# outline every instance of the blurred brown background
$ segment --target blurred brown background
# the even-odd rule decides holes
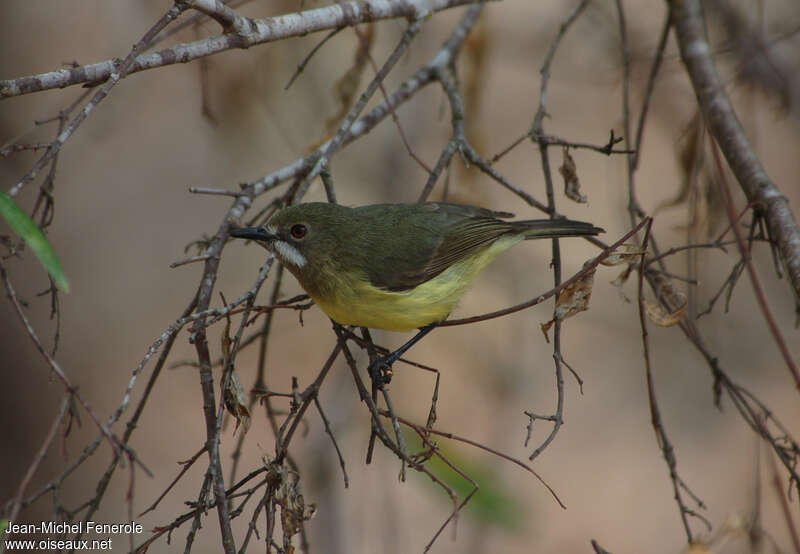
[[[207,94],[215,123],[202,116],[198,63],[139,73],[123,81],[66,145],[58,161],[55,220],[48,234],[71,282],[73,292],[61,296],[61,336],[57,360],[104,419],[118,406],[130,375],[150,344],[180,315],[197,288],[201,264],[169,269],[189,242],[216,232],[230,204],[230,198],[189,194],[189,185],[233,189],[294,161],[324,137],[324,121],[338,110],[331,88],[351,62],[358,39],[347,29],[323,47],[289,91],[282,89],[320,34],[210,57]],[[591,552],[591,538],[613,552],[681,552],[686,543],[666,468],[650,425],[637,307],[610,284],[620,268],[599,269],[590,310],[564,323],[563,354],[585,381],[582,396],[574,379],[566,374],[565,426],[534,466],[569,507],[563,512],[537,481],[516,466],[462,445],[451,445],[460,458],[490,468],[513,500],[518,519],[514,527],[491,526],[468,509],[434,546],[434,552]],[[337,362],[320,395],[345,454],[351,487],[344,490],[335,455],[316,415],[307,415],[307,435],[294,443],[293,457],[301,463],[305,499],[318,505],[318,514],[307,526],[313,552],[418,552],[450,512],[449,500],[424,477],[410,471],[408,482],[398,483],[399,462],[379,446],[373,465],[363,465],[370,422],[345,365]],[[438,427],[525,460],[525,410],[550,414],[555,405],[552,353],[538,327],[552,316],[549,305],[481,324],[436,330],[410,356],[442,370]],[[701,512],[719,531],[730,516],[760,514],[761,525],[784,551],[790,543],[762,446],[729,403],[714,409],[709,369],[677,329],[649,326],[657,393],[666,429],[675,446],[680,475],[708,507]],[[486,40],[482,68],[460,65],[462,81],[477,80],[470,116],[479,152],[489,158],[528,130],[538,101],[539,69],[548,46],[572,4],[508,1],[486,5],[477,33]],[[5,1],[0,6],[0,77],[11,78],[124,55],[166,8],[167,2]],[[556,56],[549,89],[546,131],[571,140],[604,144],[611,129],[621,136],[621,56],[614,5],[597,1],[577,22]],[[38,355],[7,300],[0,303],[0,421],[2,425],[0,500],[11,498],[51,422],[63,391]],[[768,404],[795,435],[800,434],[800,402],[744,276],[725,315],[722,302],[698,324],[724,369]],[[206,439],[197,371],[183,366],[162,376],[131,444],[155,476],[135,475],[134,513],[144,511]],[[654,97],[638,179],[640,202],[650,212],[679,194],[678,149],[696,106],[672,39]],[[388,118],[371,135],[339,153],[331,164],[340,203],[415,200],[427,177],[409,156]],[[798,212],[800,208],[798,112],[764,91],[736,82],[737,62],[721,63],[739,112],[768,172]],[[520,302],[551,288],[550,244],[543,241],[522,245],[483,272],[455,315],[473,315]],[[313,308],[299,325],[295,312],[277,312],[268,357],[270,386],[287,391],[294,375],[306,386],[335,344],[328,320]],[[603,226],[611,243],[628,230],[625,159],[573,151],[588,205],[576,205],[558,194],[562,213]],[[74,87],[0,102],[0,143],[49,141],[53,125],[34,128],[32,122],[54,116],[82,92]],[[432,166],[450,135],[450,112],[441,90],[433,85],[397,111],[414,151]],[[649,65],[663,21],[663,4],[626,2],[633,61],[633,107],[638,112]],[[455,157],[449,187],[451,198],[533,218],[541,216],[474,169],[466,170]],[[47,287],[46,275],[29,252],[24,262],[7,261],[11,280],[29,304],[28,315],[49,348],[55,328],[47,299],[35,296]],[[390,92],[437,51],[463,10],[433,16],[385,84]],[[224,250],[217,287],[230,301],[251,287],[264,256],[263,250],[234,242]],[[398,365],[390,388],[398,413],[424,423],[434,381],[428,374]],[[800,357],[790,289],[776,278],[767,249],[759,248],[755,257],[771,308],[796,359]],[[535,197],[545,199],[538,150],[527,143],[500,160],[496,168]],[[147,529],[169,523],[198,493],[205,457],[150,515],[138,519]],[[33,492],[62,470],[96,434],[87,417],[64,444],[65,456],[54,447],[28,490]],[[704,308],[737,259],[734,250],[700,254],[698,302]],[[111,455],[105,446],[63,486],[64,503],[73,507],[90,496]],[[274,450],[270,429],[257,409],[238,474],[254,469]],[[681,205],[658,211],[654,227],[663,248],[685,243],[687,208]],[[129,472],[119,471],[95,520],[125,521]],[[792,2],[765,2],[766,36],[777,35],[799,21]],[[402,20],[377,23],[373,58],[381,65],[406,26]],[[35,162],[32,153],[0,159],[1,188],[7,191]],[[566,276],[597,251],[583,240],[561,241]],[[301,10],[297,1],[249,3],[240,11],[255,18]],[[209,513],[192,552],[219,552],[216,514]],[[153,545],[151,552],[182,551],[187,526]],[[246,390],[252,381],[255,351],[242,352],[236,366]],[[797,68],[798,38],[773,45],[776,52]],[[178,338],[171,361],[194,359],[186,330]],[[22,515],[25,521],[49,518],[51,503],[45,498]],[[227,478],[234,438],[231,425],[223,433],[222,459]],[[747,552],[746,540],[732,532],[724,552]],[[373,333],[378,342],[395,347],[408,337],[394,333]],[[39,183],[28,185],[17,201],[29,210]],[[544,439],[550,425],[537,422],[533,441]],[[219,327],[210,331],[214,358],[219,351]],[[685,258],[675,257],[670,268],[684,275]],[[692,527],[701,539],[712,535],[695,519]],[[134,400],[139,399],[152,362],[138,382]],[[249,520],[249,513],[233,524],[239,537]],[[200,35],[218,34],[218,25],[205,23]],[[191,41],[200,36],[187,29],[174,40]],[[287,275],[286,297],[301,291]],[[318,182],[307,200],[325,199]],[[635,300],[635,282],[622,290]],[[258,303],[268,303],[266,285]],[[441,181],[432,198],[442,198]]]

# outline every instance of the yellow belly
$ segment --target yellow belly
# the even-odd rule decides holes
[[[501,238],[488,248],[468,259],[455,264],[434,278],[408,291],[394,292],[376,288],[367,282],[357,283],[353,286],[335,286],[336,294],[328,298],[320,298],[312,296],[315,302],[327,315],[340,324],[398,331],[407,331],[445,320],[478,273],[496,256],[522,240],[521,235]]]

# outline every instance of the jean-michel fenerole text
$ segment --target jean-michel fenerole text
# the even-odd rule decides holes
[[[143,532],[143,526],[137,522],[117,523],[102,523],[91,521],[70,523],[70,522],[43,521],[39,523],[33,523],[11,524],[6,527],[5,532],[6,535],[35,534],[49,534],[53,535],[72,534],[100,534],[104,535],[123,534],[139,534]]]

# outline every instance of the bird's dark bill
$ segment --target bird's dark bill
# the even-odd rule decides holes
[[[230,232],[230,237],[262,241],[270,241],[276,238],[273,234],[268,232],[264,227],[254,227],[250,228],[235,229]]]

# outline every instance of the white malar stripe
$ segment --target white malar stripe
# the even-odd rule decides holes
[[[276,252],[282,261],[293,265],[298,268],[302,268],[306,264],[307,260],[299,250],[289,243],[281,240],[274,240],[273,245]]]

